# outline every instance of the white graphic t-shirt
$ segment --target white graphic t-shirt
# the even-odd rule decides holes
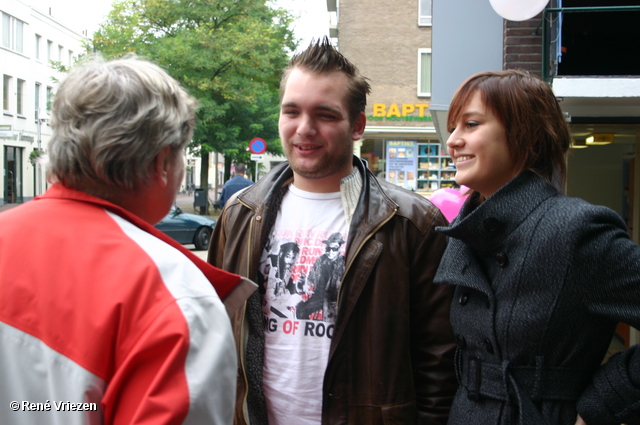
[[[340,193],[312,193],[299,190],[291,185],[283,200],[272,234],[265,248],[260,262],[258,282],[262,293],[262,308],[265,325],[265,349],[263,375],[263,386],[271,425],[286,424],[317,424],[321,423],[322,387],[335,320],[338,292],[345,269],[345,250],[348,230]]]

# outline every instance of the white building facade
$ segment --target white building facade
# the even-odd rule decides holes
[[[57,21],[51,16],[17,0],[3,0],[0,4],[1,19],[0,24],[0,73],[2,77],[1,95],[3,112],[0,122],[0,205],[11,203],[22,203],[44,192],[47,186],[42,166],[30,160],[38,150],[46,151],[51,132],[49,125],[49,111],[61,74],[52,65],[52,61],[70,67],[84,51],[83,43],[85,37]]]

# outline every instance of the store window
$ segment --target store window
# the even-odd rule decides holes
[[[360,157],[366,160],[368,168],[377,176],[383,178],[385,177],[385,166],[386,158],[384,152],[384,139],[364,139],[360,151]]]
[[[426,143],[418,143],[418,172],[417,191],[432,192],[439,189],[444,188],[458,187],[455,181],[455,168],[452,160],[440,143],[436,141]]]
[[[428,195],[438,189],[451,187],[456,189],[458,186],[455,181],[455,168],[452,161],[437,139],[424,138],[416,140],[402,139],[364,139],[360,148],[360,157],[366,160],[369,169],[378,177],[407,189],[416,191]]]
[[[3,13],[2,16],[2,46],[20,53],[23,53],[23,41],[24,23],[10,15]]]
[[[419,0],[419,26],[432,26],[432,0]]]
[[[431,97],[431,49],[418,49],[418,97]]]

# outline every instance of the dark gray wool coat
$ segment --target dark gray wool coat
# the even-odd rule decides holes
[[[532,172],[526,170],[476,208],[470,198],[450,227],[437,228],[449,237],[449,243],[435,279],[435,283],[457,285],[450,316],[457,340],[456,367],[460,384],[448,424],[473,425],[519,424],[526,425],[561,424],[574,425],[578,411],[588,425],[621,424],[640,424],[640,349],[633,347],[611,358],[605,366],[600,365],[610,343],[617,322],[622,321],[640,329],[640,247],[631,241],[621,218],[612,210],[562,195]]]

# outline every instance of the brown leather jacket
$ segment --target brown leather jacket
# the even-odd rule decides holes
[[[354,163],[363,176],[363,188],[349,231],[346,256],[346,270],[338,297],[338,312],[323,384],[322,424],[445,424],[457,385],[453,367],[454,339],[449,320],[452,289],[432,282],[446,244],[446,239],[434,231],[434,227],[445,225],[446,221],[438,209],[424,198],[374,177],[355,156]],[[214,230],[208,260],[216,266],[255,279],[262,248],[277,213],[283,188],[292,181],[292,170],[284,163],[228,202]],[[257,291],[233,319],[239,357],[236,424],[266,424],[267,420],[261,384],[264,334]]]

